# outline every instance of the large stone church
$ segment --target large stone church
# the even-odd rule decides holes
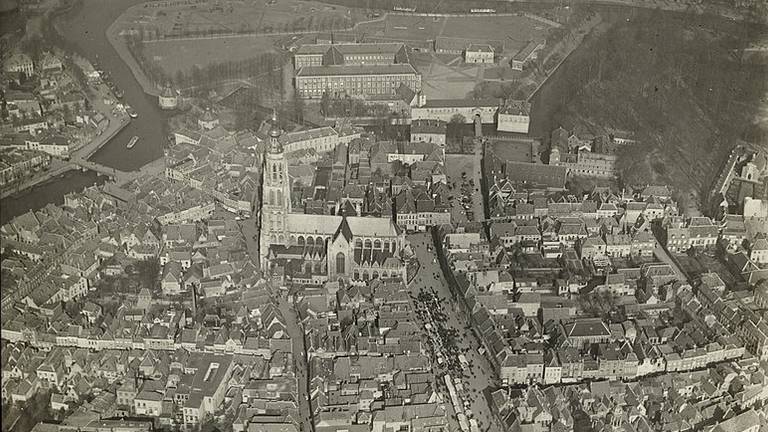
[[[405,278],[405,265],[401,257],[405,239],[404,235],[390,218],[306,214],[292,212],[291,187],[285,155],[279,140],[281,133],[277,118],[273,115],[269,136],[269,141],[263,161],[263,190],[260,213],[261,228],[260,235],[260,256],[262,268],[266,269],[282,258],[282,262],[299,269],[301,279],[319,281],[325,280],[334,281],[341,279],[349,281],[361,281],[378,278],[397,277]]]

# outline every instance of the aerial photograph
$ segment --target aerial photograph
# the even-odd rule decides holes
[[[3,432],[768,432],[768,0],[0,0],[0,346]]]

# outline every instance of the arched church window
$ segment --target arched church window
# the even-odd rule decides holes
[[[345,256],[343,252],[339,252],[336,256],[336,273],[339,274],[344,274],[345,272],[345,268],[346,260]]]

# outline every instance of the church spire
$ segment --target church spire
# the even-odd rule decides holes
[[[279,153],[283,153],[283,149],[279,139],[281,132],[277,118],[277,114],[275,109],[273,107],[273,112],[271,120],[271,127],[269,133],[269,152],[274,154]]]

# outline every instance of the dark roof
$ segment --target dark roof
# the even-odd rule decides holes
[[[319,54],[323,54],[332,48],[336,50],[343,55],[387,54],[396,54],[402,48],[403,44],[396,42],[390,43],[370,43],[348,44],[337,44],[333,45],[325,44],[309,44],[303,45],[297,49],[296,55]]]
[[[473,44],[475,43],[468,45],[467,51],[470,52],[488,52],[493,53],[494,49],[488,44]]]
[[[447,128],[447,124],[445,121],[430,119],[418,119],[412,121],[411,128],[411,134],[418,133],[445,134]]]
[[[499,107],[501,104],[501,100],[495,98],[473,99],[465,98],[467,99],[428,99],[424,107],[427,108],[436,108],[467,107]]]
[[[360,65],[338,66],[310,66],[302,67],[296,74],[297,77],[315,76],[340,76],[363,75],[404,75],[411,74],[418,75],[419,73],[409,64],[392,64],[390,65]]]
[[[504,106],[500,112],[501,114],[520,115],[530,115],[531,104],[524,100],[516,100],[510,99],[506,101]]]
[[[610,331],[604,322],[598,318],[588,318],[575,321],[566,326],[567,332],[569,337],[578,337],[601,336],[610,336]]]
[[[344,65],[344,56],[339,50],[336,46],[331,46],[331,48],[325,53],[324,57],[323,64],[328,66],[333,65]]]
[[[345,216],[342,220],[341,224],[339,225],[338,229],[333,238],[337,238],[340,234],[344,236],[345,239],[349,242],[351,241],[353,236],[346,217]]]
[[[532,183],[538,185],[543,185],[555,189],[565,189],[566,172],[566,167],[513,161],[507,161],[505,167],[505,172],[507,176],[512,182]]]
[[[400,97],[400,99],[409,104],[411,103],[416,95],[416,93],[405,84],[401,84],[396,90],[396,94]]]

